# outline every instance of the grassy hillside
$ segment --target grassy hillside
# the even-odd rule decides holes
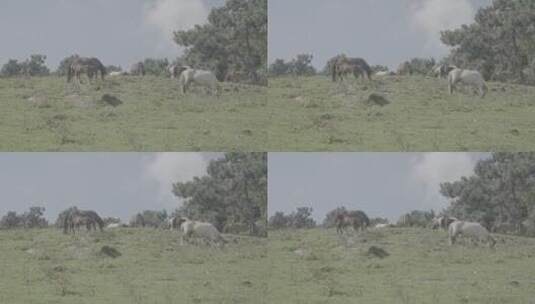
[[[76,237],[64,235],[56,229],[36,230],[0,231],[0,303],[129,303],[261,303],[266,291],[265,269],[266,243],[264,239],[242,237],[222,249],[188,245],[180,246],[177,232],[130,228],[103,232],[83,233]],[[118,250],[123,256],[113,258],[100,254],[102,246],[110,246]]]
[[[220,98],[208,94],[202,88],[186,96],[180,94],[176,80],[153,77],[127,77],[109,78],[104,82],[97,82],[91,85],[83,84],[80,90],[67,83],[65,78],[50,77],[28,79],[0,79],[0,151],[197,151],[222,151],[235,150],[246,151],[255,150],[265,144],[267,117],[265,113],[266,88],[223,83],[223,92]],[[120,99],[124,104],[115,107],[101,101],[103,94],[110,94]]]
[[[269,113],[272,124],[269,133],[269,150],[340,151],[512,151],[535,149],[535,87],[520,86],[498,83],[489,83],[489,95],[482,100],[467,89],[465,94],[447,95],[447,81],[428,77],[387,77],[369,82],[353,79],[342,84],[333,82],[325,76],[299,78],[287,77],[271,79],[269,93]],[[371,93],[377,93],[386,97],[391,103],[383,107],[367,101]]]
[[[381,303],[519,303],[533,303],[535,286],[535,239],[515,237],[497,236],[499,240],[495,250],[469,243],[448,247],[446,231],[433,231],[428,229],[391,228],[384,230],[366,232],[358,236],[338,237],[334,230],[315,229],[306,231],[271,231],[268,257],[271,274],[268,285],[269,303]],[[390,255],[383,258],[367,254],[372,245],[383,249]]]

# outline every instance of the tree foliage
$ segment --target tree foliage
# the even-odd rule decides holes
[[[196,177],[191,181],[183,183],[174,183],[172,192],[178,197],[184,200],[184,204],[179,210],[182,215],[198,220],[204,220],[212,223],[221,231],[226,231],[225,227],[234,227],[241,226],[246,227],[246,232],[252,235],[265,234],[266,219],[267,207],[267,153],[226,153],[223,158],[211,161],[207,170],[207,175],[200,177]]]
[[[516,233],[524,231],[533,224],[535,219],[535,153],[494,153],[491,158],[479,161],[476,166],[472,176],[464,177],[457,181],[441,184],[441,194],[452,200],[447,212],[458,218],[480,222],[490,230],[495,231]]]
[[[402,215],[396,224],[396,226],[401,227],[429,227],[432,221],[435,216],[435,212],[432,210],[428,211],[420,210],[413,210],[403,215]]]
[[[168,70],[169,62],[167,58],[162,59],[154,58],[146,58],[143,62],[145,70],[146,73],[150,75],[159,76],[165,76],[168,74]]]
[[[48,224],[47,220],[43,216],[46,208],[40,207],[30,207],[29,211],[22,214],[18,214],[14,211],[10,211],[4,216],[0,220],[0,228],[4,229],[21,228],[47,228]]]
[[[311,216],[313,211],[313,209],[309,207],[298,207],[295,211],[287,215],[282,212],[276,212],[269,220],[269,227],[272,229],[281,229],[285,228],[304,229],[314,228],[316,226],[316,222],[314,220]]]
[[[219,80],[223,80],[230,71],[246,73],[253,83],[265,82],[267,51],[267,0],[227,0],[224,6],[212,9],[208,17],[208,22],[203,25],[196,25],[193,29],[185,31],[175,31],[173,40],[179,45],[186,48],[184,58],[188,64],[196,67],[209,69],[214,71]]]
[[[315,75],[317,71],[311,64],[314,55],[308,54],[300,54],[290,61],[286,62],[282,59],[277,59],[271,64],[269,68],[269,72],[270,76],[282,76],[286,75],[303,76],[310,76]]]
[[[168,215],[166,210],[160,210],[162,211],[154,210],[145,210],[133,216],[130,222],[130,226],[135,227],[144,227],[161,228],[166,225],[166,220],[168,219]]]
[[[0,72],[2,76],[6,77],[23,76],[44,76],[49,75],[50,71],[49,70],[45,63],[46,61],[46,55],[34,54],[24,61],[20,62],[11,58],[6,64],[4,64]]]
[[[492,5],[480,9],[476,15],[474,23],[454,30],[445,31],[441,33],[441,39],[444,44],[453,47],[450,57],[451,62],[463,68],[470,68],[480,70],[486,79],[517,82],[535,84],[535,26],[535,2],[530,0],[494,0]]]

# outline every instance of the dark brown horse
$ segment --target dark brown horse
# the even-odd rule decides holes
[[[68,68],[67,75],[67,82],[71,82],[74,77],[78,85],[80,84],[80,78],[83,73],[85,73],[91,81],[94,77],[98,77],[98,73],[100,73],[101,79],[104,80],[106,73],[106,69],[99,59],[95,58],[75,57]]]
[[[330,61],[330,65],[332,76],[333,81],[337,81],[337,79],[344,80],[344,77],[348,74],[353,74],[356,79],[361,76],[371,80],[372,71],[369,65],[364,59],[360,58],[349,58],[344,55],[339,55]]]
[[[370,222],[368,217],[363,211],[358,210],[354,211],[344,212],[337,215],[336,220],[337,233],[343,234],[344,230],[349,226],[353,227],[355,232],[361,231],[365,229],[369,226]]]
[[[77,231],[79,231],[81,226],[85,226],[88,231],[93,230],[97,230],[97,225],[101,232],[104,227],[104,222],[98,214],[94,211],[90,211],[74,210],[65,216],[64,223],[64,233],[68,233],[70,232],[74,234]]]

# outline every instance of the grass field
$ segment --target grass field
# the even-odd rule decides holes
[[[76,237],[65,235],[56,229],[0,231],[0,303],[18,304],[75,303],[137,303],[247,303],[262,303],[267,289],[266,280],[266,239],[241,237],[220,249],[204,246],[180,245],[177,232],[148,229],[127,228],[102,232],[84,233]],[[122,255],[114,258],[99,253],[103,246],[110,246],[118,250]]]
[[[428,77],[416,76],[378,78],[370,82],[352,79],[342,84],[333,82],[326,76],[309,77],[286,77],[270,79],[269,98],[269,119],[272,123],[268,133],[270,151],[480,151],[514,151],[535,149],[535,87],[520,86],[498,83],[489,83],[489,95],[484,99],[474,96],[470,90],[451,96],[447,95],[447,81]],[[372,92],[385,97],[391,103],[382,107],[368,100]]]
[[[268,253],[271,274],[269,284],[269,303],[313,304],[318,303],[481,303],[518,303],[526,304],[535,303],[535,239],[504,236],[495,236],[499,239],[494,251],[483,245],[477,246],[468,242],[451,247],[447,243],[447,232],[427,229],[405,228],[390,228],[385,230],[364,232],[358,236],[344,237],[337,236],[334,229],[318,229],[294,231],[270,231],[270,243]],[[372,245],[383,249],[390,255],[383,258],[367,254]]]
[[[7,151],[228,151],[232,150],[247,151],[257,150],[265,145],[267,118],[265,107],[267,99],[265,87],[240,85],[224,83],[221,98],[210,95],[201,88],[185,96],[181,94],[176,80],[153,77],[129,77],[107,78],[106,82],[85,83],[79,89],[67,83],[65,79],[51,76],[31,79],[0,79],[0,151]],[[101,101],[104,94],[110,94],[124,102],[116,107]]]

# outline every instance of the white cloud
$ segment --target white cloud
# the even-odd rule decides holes
[[[167,208],[172,209],[177,207],[177,199],[172,193],[172,183],[191,181],[193,177],[205,175],[208,163],[201,153],[158,153],[147,162],[145,169],[145,176],[158,184],[160,197],[159,196],[160,203],[164,204]]]
[[[173,32],[177,30],[185,30],[190,29],[195,25],[205,23],[209,13],[209,9],[202,0],[154,0],[145,6],[144,19],[145,25],[151,28],[155,28],[158,32],[160,36],[160,44],[156,48],[165,49],[176,49],[176,45],[173,41]]]
[[[446,207],[447,200],[439,194],[440,183],[451,182],[459,179],[463,176],[470,176],[473,172],[474,167],[480,156],[479,154],[461,153],[426,153],[414,158],[412,162],[411,179],[424,188],[424,201],[425,207],[439,210]]]
[[[468,24],[473,22],[476,11],[475,5],[469,0],[411,0],[411,6],[410,17],[413,28],[424,33],[427,37],[427,48],[435,50],[445,50],[446,47],[440,42],[440,32],[444,30],[453,29],[459,27],[463,24]]]

